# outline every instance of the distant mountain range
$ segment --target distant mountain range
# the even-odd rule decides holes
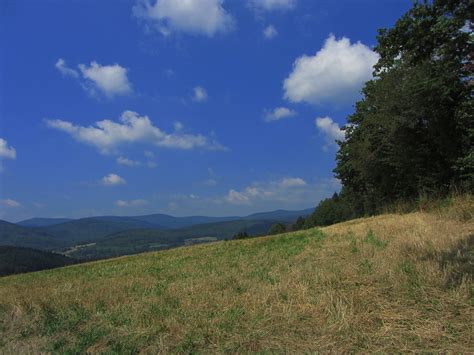
[[[221,217],[194,216],[184,217],[177,217],[165,214],[155,214],[139,216],[100,216],[77,219],[57,218],[32,218],[15,223],[18,225],[28,227],[45,227],[77,221],[101,221],[118,223],[137,224],[141,224],[143,228],[152,227],[162,229],[175,229],[200,224],[222,222],[245,219],[246,220],[271,219],[282,221],[291,221],[301,216],[306,216],[312,213],[314,209],[309,209],[293,211],[285,210],[279,210],[257,213],[242,217],[237,216]]]
[[[58,246],[58,242],[55,237],[40,229],[24,227],[8,222],[0,220],[0,245],[7,246],[28,247],[38,249],[53,249]]]
[[[246,216],[212,217],[200,216],[176,217],[164,214],[156,214],[140,216],[103,216],[75,219],[53,218],[34,218],[22,221],[15,224],[0,220],[0,245],[6,246],[25,247],[61,253],[80,259],[98,259],[127,254],[173,247],[203,241],[221,240],[230,238],[237,233],[244,231],[252,235],[265,234],[273,223],[279,222],[288,224],[293,222],[300,216],[304,217],[312,213],[313,209],[296,211],[278,210],[253,214]]]
[[[15,223],[18,225],[26,227],[44,227],[67,222],[73,221],[75,219],[61,218],[33,218],[25,220]]]
[[[66,251],[67,255],[80,259],[99,259],[156,250],[165,249],[191,244],[221,240],[230,239],[238,232],[245,231],[250,235],[263,235],[267,233],[273,223],[278,222],[274,220],[251,220],[241,219],[239,220],[202,224],[176,229],[167,229],[163,230],[153,229],[141,229],[127,230],[112,234],[96,242],[85,245]]]

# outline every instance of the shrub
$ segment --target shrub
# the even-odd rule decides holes
[[[286,228],[284,224],[280,223],[276,223],[271,226],[268,233],[270,235],[274,235],[284,233],[286,232]]]

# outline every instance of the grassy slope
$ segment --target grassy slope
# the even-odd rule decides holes
[[[148,353],[176,351],[251,351],[266,350],[299,352],[312,350],[333,351],[367,350],[371,351],[420,350],[469,352],[474,348],[473,329],[474,302],[473,267],[474,227],[472,201],[457,212],[453,208],[440,214],[430,213],[394,214],[352,221],[329,227],[278,236],[239,241],[221,242],[132,256],[0,279],[0,352],[79,351],[142,351]]]

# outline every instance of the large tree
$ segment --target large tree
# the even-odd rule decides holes
[[[343,182],[346,193],[355,195],[365,211],[371,213],[381,206],[399,199],[411,199],[423,192],[446,192],[451,186],[463,184],[473,189],[474,145],[473,104],[473,42],[472,25],[474,10],[474,2],[467,0],[437,0],[430,2],[415,3],[411,10],[399,19],[393,28],[380,30],[375,50],[381,57],[374,69],[374,79],[366,83],[363,89],[363,99],[356,103],[355,113],[349,117],[346,129],[346,139],[341,143],[337,158],[336,176]]]

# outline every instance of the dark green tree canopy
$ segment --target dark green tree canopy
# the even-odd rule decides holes
[[[243,231],[239,232],[233,236],[233,239],[237,239],[235,240],[242,239],[246,239],[250,237],[246,231]]]
[[[300,216],[295,222],[291,227],[291,230],[295,231],[303,229],[305,222],[305,218],[304,218]]]
[[[286,232],[286,228],[284,224],[280,223],[274,223],[270,228],[268,234],[270,235],[274,235],[284,233]]]
[[[363,89],[363,98],[356,103],[355,112],[348,119],[348,124],[345,128],[346,138],[340,145],[335,173],[342,182],[346,195],[354,194],[359,205],[367,213],[373,213],[379,207],[397,200],[415,198],[422,192],[444,192],[454,185],[463,185],[472,190],[474,175],[473,147],[474,143],[473,79],[472,64],[474,54],[472,27],[474,2],[466,0],[438,0],[440,1],[416,3],[410,11],[399,19],[393,28],[380,30],[376,50],[381,57],[374,70],[374,79],[366,83]]]

